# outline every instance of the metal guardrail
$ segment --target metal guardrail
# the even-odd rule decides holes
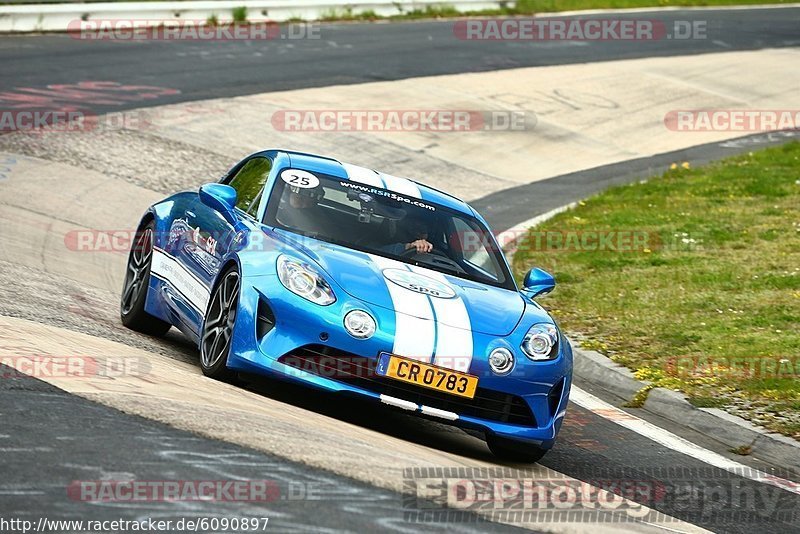
[[[79,3],[55,3],[0,5],[0,32],[68,31],[69,24],[77,21],[133,19],[140,20],[168,21],[205,20],[214,17],[221,23],[233,21],[233,10],[242,7],[247,8],[248,20],[270,20],[279,22],[294,19],[314,20],[335,13],[354,13],[372,12],[380,16],[398,15],[416,10],[424,10],[428,7],[451,7],[461,11],[489,9],[514,5],[515,1],[493,0],[352,0],[344,2],[340,0],[176,0],[166,1],[124,2],[120,1]]]
[[[75,2],[71,0],[39,0],[41,1],[33,0],[0,0],[0,12],[2,12],[2,7],[6,5],[30,5],[53,4],[82,3],[116,2],[129,1],[131,0],[84,0],[80,2]],[[210,0],[213,1],[223,1],[221,0]],[[142,1],[151,1],[149,0],[139,0]],[[178,1],[186,1],[184,0],[175,0]]]
[[[448,6],[459,10],[484,9],[483,5],[487,5],[491,8],[497,8],[503,6],[513,6],[516,2],[512,0],[426,0],[353,0],[349,1],[333,0],[266,0],[257,4],[278,9],[288,9],[295,7],[302,9],[311,8],[318,6],[343,11],[349,9],[356,13],[370,9],[382,8],[388,6],[394,8],[395,13],[407,12],[416,9],[424,9],[428,6],[436,6],[441,7]],[[78,1],[68,0],[0,0],[0,14],[3,14],[3,7],[7,6],[34,5],[48,5],[71,4],[79,5],[90,4],[143,4],[166,3],[178,5],[199,3],[208,4],[212,3],[225,4],[230,0],[204,0],[200,2],[193,0],[172,0],[168,2],[161,0],[82,0]],[[252,4],[252,1],[242,0],[238,5]]]

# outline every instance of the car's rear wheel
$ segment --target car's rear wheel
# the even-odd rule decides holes
[[[234,375],[227,367],[227,361],[231,348],[233,331],[235,324],[240,286],[240,276],[238,270],[234,267],[230,267],[221,277],[210,300],[202,332],[200,346],[202,371],[205,375],[215,379],[228,381],[232,379]]]
[[[533,463],[538,462],[547,453],[547,449],[543,449],[531,444],[511,439],[501,437],[491,434],[487,434],[486,438],[487,444],[491,452],[498,458],[506,461],[522,463]]]
[[[149,335],[162,336],[171,328],[170,324],[151,315],[145,311],[145,305],[150,279],[150,274],[153,251],[154,222],[152,221],[136,233],[133,246],[129,254],[125,279],[120,302],[120,315],[122,324],[129,328]]]

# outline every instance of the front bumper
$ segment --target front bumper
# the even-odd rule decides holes
[[[243,280],[236,325],[228,367],[236,371],[269,375],[334,392],[372,399],[448,423],[530,443],[546,449],[552,447],[564,417],[571,385],[572,351],[566,339],[562,336],[557,359],[545,362],[532,362],[525,357],[519,348],[524,332],[499,337],[473,332],[473,356],[468,373],[480,377],[475,399],[466,399],[375,375],[374,365],[380,352],[392,352],[395,312],[374,306],[339,292],[337,301],[329,306],[317,306],[287,291],[273,274]],[[364,309],[375,318],[378,326],[376,334],[368,340],[356,340],[343,329],[342,318],[351,309]],[[515,353],[516,366],[508,376],[497,376],[488,368],[488,353],[498,346],[505,346]],[[268,310],[272,326],[256,319]]]

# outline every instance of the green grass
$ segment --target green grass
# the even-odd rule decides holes
[[[698,169],[675,168],[644,183],[613,188],[534,228],[513,259],[518,278],[533,265],[552,271],[559,283],[554,292],[540,301],[552,311],[566,331],[588,341],[583,344],[634,370],[637,378],[682,391],[698,406],[721,407],[800,440],[800,143],[756,152]],[[546,232],[574,233],[600,230],[629,231],[646,236],[648,242],[623,252],[580,250],[580,246],[553,251],[535,243],[533,237]]]
[[[242,23],[247,21],[247,8],[244,6],[240,6],[232,9],[232,18],[234,22]]]
[[[320,15],[319,20],[324,22],[333,21],[368,21],[377,20],[382,18],[372,10],[368,10],[360,12],[354,12],[349,6],[344,8],[338,9],[333,8],[325,11]]]

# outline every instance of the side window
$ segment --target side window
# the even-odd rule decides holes
[[[497,270],[493,261],[493,255],[487,250],[483,232],[471,227],[467,222],[460,218],[454,217],[453,222],[461,251],[465,261],[483,270],[496,277]]]
[[[236,207],[254,216],[257,208],[261,193],[264,187],[271,169],[272,163],[270,159],[262,157],[255,157],[244,164],[234,177],[228,181],[228,185],[232,186],[237,192],[237,200]]]

